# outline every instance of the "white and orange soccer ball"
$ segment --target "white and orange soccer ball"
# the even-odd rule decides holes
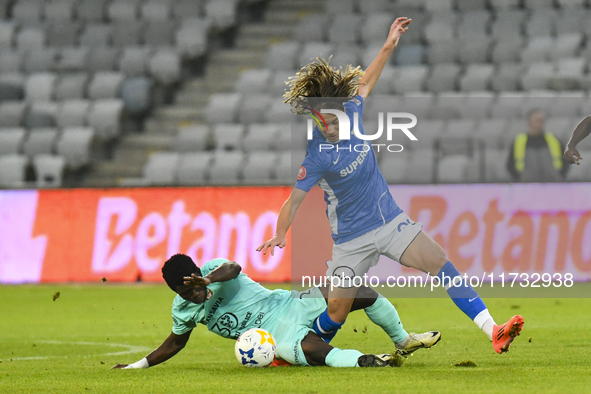
[[[269,332],[260,328],[253,328],[243,332],[237,340],[235,346],[235,353],[238,360],[242,365],[249,367],[265,367],[269,365],[273,362],[276,352],[276,347],[275,340]]]

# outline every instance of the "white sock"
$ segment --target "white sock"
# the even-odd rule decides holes
[[[487,309],[486,309],[481,312],[474,318],[474,322],[488,337],[491,342],[492,340],[493,329],[496,324],[494,320]]]

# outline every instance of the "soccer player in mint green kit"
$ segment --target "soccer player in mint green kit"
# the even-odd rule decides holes
[[[358,132],[364,135],[362,117],[365,99],[371,93],[402,34],[407,30],[411,19],[398,17],[392,25],[385,44],[366,71],[349,66],[345,69],[335,70],[326,62],[320,59],[302,68],[298,74],[288,82],[291,88],[284,96],[286,103],[290,103],[294,112],[304,115],[307,111],[322,115],[324,121],[314,128],[313,137],[308,143],[305,157],[292,193],[281,209],[278,217],[275,236],[258,247],[258,251],[273,253],[274,247],[285,247],[287,232],[298,208],[309,190],[317,184],[324,190],[328,216],[334,242],[332,260],[326,273],[328,277],[348,277],[353,284],[353,279],[363,277],[371,267],[377,264],[380,255],[384,255],[404,265],[440,278],[453,302],[487,335],[497,353],[507,352],[512,342],[522,329],[524,321],[522,316],[516,315],[505,324],[497,325],[482,299],[447,258],[442,247],[422,231],[422,224],[413,222],[397,205],[379,168],[375,154],[368,142],[354,134],[355,119],[358,119]],[[326,310],[320,314],[314,325],[315,332],[329,343],[345,321],[356,295],[357,287],[348,285],[331,289]],[[339,121],[335,108],[349,118],[349,139],[340,139]],[[417,336],[417,340],[429,340]]]
[[[143,359],[132,364],[117,364],[114,368],[130,369],[151,367],[167,360],[183,349],[197,324],[205,324],[208,330],[226,338],[237,339],[241,333],[251,328],[263,328],[273,335],[277,348],[277,358],[293,365],[327,365],[333,367],[380,367],[390,365],[393,359],[391,354],[364,354],[356,350],[342,350],[325,343],[313,330],[313,322],[326,307],[326,301],[322,293],[324,289],[312,288],[302,292],[282,290],[268,290],[242,273],[240,265],[225,259],[214,259],[199,269],[189,256],[178,254],[171,257],[162,268],[163,276],[169,287],[177,293],[172,306],[173,327],[170,336],[156,349]],[[389,335],[394,343],[404,340],[408,335],[401,323],[395,308],[388,300],[380,296],[371,288],[363,287],[353,305],[354,310],[363,309],[369,318]],[[397,353],[404,356],[426,346],[419,342],[409,344]],[[434,345],[440,337],[440,332],[430,332],[428,336],[438,339],[429,346]]]

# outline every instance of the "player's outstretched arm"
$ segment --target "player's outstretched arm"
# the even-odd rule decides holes
[[[192,331],[190,331],[184,334],[178,335],[171,333],[169,336],[160,346],[143,359],[131,364],[118,364],[111,368],[113,369],[129,369],[146,368],[154,366],[163,362],[171,358],[184,348],[189,339]]]
[[[567,145],[563,156],[565,160],[570,163],[579,165],[579,162],[582,158],[576,147],[577,144],[591,133],[591,115],[583,119],[576,127],[573,131],[570,139]]]
[[[396,19],[392,25],[386,42],[374,60],[367,69],[360,81],[358,90],[358,94],[365,98],[368,97],[376,84],[381,74],[381,73],[392,53],[398,44],[401,35],[408,30],[411,19],[404,17]]]
[[[241,267],[238,263],[234,262],[227,262],[224,263],[204,277],[200,277],[195,274],[184,278],[184,284],[187,285],[192,286],[197,288],[207,286],[212,283],[219,282],[225,282],[234,279],[239,275],[241,271]]]
[[[295,216],[295,214],[299,206],[307,194],[307,192],[298,188],[294,188],[290,196],[283,205],[281,209],[278,217],[275,236],[259,246],[256,250],[261,251],[265,254],[269,248],[272,256],[274,255],[274,247],[284,248],[286,244],[286,234]]]

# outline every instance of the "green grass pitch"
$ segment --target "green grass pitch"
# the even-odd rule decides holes
[[[146,370],[110,370],[114,364],[136,362],[161,343],[170,333],[172,321],[170,311],[173,294],[165,285],[122,285],[103,283],[94,285],[78,285],[0,286],[0,393],[167,393],[190,392],[324,393],[455,392],[591,392],[591,313],[591,299],[485,299],[493,315],[503,321],[518,313],[525,317],[524,329],[507,354],[497,355],[483,333],[447,299],[393,299],[407,331],[440,330],[443,340],[434,349],[417,351],[401,368],[337,369],[325,367],[249,369],[239,365],[234,355],[234,341],[220,338],[200,326],[195,330],[186,348],[166,363]],[[337,347],[358,349],[363,352],[389,352],[393,349],[388,337],[361,312],[354,312],[333,342]],[[457,367],[453,365],[471,360],[477,367]],[[58,290],[61,295],[53,302],[53,296]]]

